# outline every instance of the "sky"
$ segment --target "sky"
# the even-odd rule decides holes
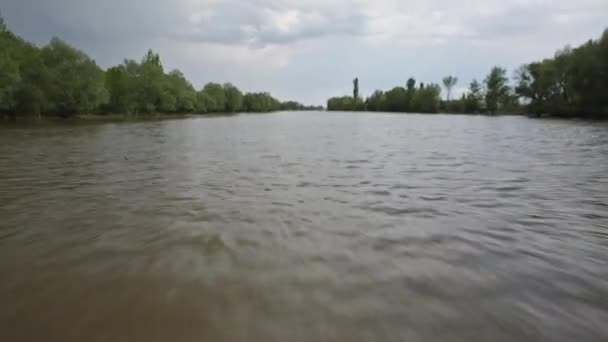
[[[463,92],[473,79],[482,80],[493,65],[504,66],[511,73],[518,65],[551,56],[566,45],[576,46],[592,38],[598,38],[608,26],[608,0],[602,0],[367,0],[249,0],[1,0],[0,11],[11,29],[24,38],[37,44],[45,44],[55,35],[89,54],[102,68],[118,64],[126,58],[139,60],[149,48],[159,53],[166,69],[180,69],[198,89],[208,82],[231,82],[245,91],[268,91],[282,100],[292,99],[309,104],[324,104],[328,97],[352,94],[352,78],[359,77],[361,94],[368,95],[376,89],[386,89],[405,84],[409,76],[419,81],[440,83],[444,76],[453,75],[459,78],[455,93]]]

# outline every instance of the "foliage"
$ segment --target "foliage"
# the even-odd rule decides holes
[[[324,109],[323,106],[306,106],[298,102],[294,101],[287,101],[282,103],[281,102],[280,109],[283,110],[315,110],[319,111]]]
[[[441,91],[441,87],[436,84],[430,84],[425,87],[417,91],[416,92],[412,100],[411,108],[415,111],[421,113],[437,113],[439,109],[439,104]]]
[[[40,48],[23,40],[11,32],[0,16],[0,114],[7,114],[14,119],[19,115],[33,114],[38,116],[42,114],[60,115],[65,117],[79,114],[96,112],[107,113],[143,114],[152,113],[188,113],[237,112],[243,110],[261,111],[313,109],[293,101],[282,104],[268,93],[252,93],[246,99],[238,88],[230,84],[221,85],[216,83],[210,83],[198,92],[180,71],[176,69],[166,74],[159,55],[150,49],[139,62],[126,58],[122,64],[110,67],[105,72],[85,53],[72,47],[67,43],[55,37],[45,46]]]
[[[210,101],[207,105],[207,112],[224,112],[226,107],[226,98],[224,88],[222,85],[215,83],[209,83],[205,85],[202,91],[203,92],[208,95]]]
[[[534,114],[545,114],[561,116],[595,117],[608,119],[608,34],[607,29],[599,40],[591,40],[579,47],[574,49],[567,47],[557,52],[553,58],[523,65],[514,72],[515,86],[510,85],[506,70],[500,67],[493,67],[481,85],[476,79],[471,82],[468,90],[458,100],[451,100],[452,91],[459,79],[453,76],[447,76],[442,80],[447,93],[445,102],[439,101],[440,87],[434,84],[419,83],[417,88],[415,79],[409,78],[406,83],[406,88],[398,86],[388,91],[377,90],[366,99],[362,107],[357,105],[353,97],[336,97],[328,100],[328,110],[357,110],[399,112],[435,113],[439,110],[452,113],[491,114],[521,113],[525,111]],[[358,96],[359,79],[355,79],[354,95]]]
[[[163,89],[163,95],[167,102],[165,102],[166,107],[164,108],[163,112],[170,113],[174,112],[179,113],[193,113],[197,107],[197,92],[191,84],[179,70],[173,70],[167,75],[164,88]]]
[[[509,92],[508,79],[506,76],[506,70],[499,67],[494,67],[485,79],[484,82],[486,89],[485,100],[486,108],[490,114],[496,114],[498,110],[504,107]]]
[[[367,110],[372,111],[386,111],[385,107],[386,101],[386,96],[384,92],[380,90],[376,90],[371,96],[366,99],[366,106]]]
[[[247,112],[255,113],[276,111],[281,109],[281,104],[278,100],[273,97],[268,93],[246,93],[243,98],[243,110]]]
[[[441,89],[438,85],[434,84],[416,89],[414,79],[410,79],[407,83],[408,89],[401,87],[396,87],[385,92],[377,90],[369,97],[365,101],[357,100],[348,96],[332,98],[328,100],[327,109],[339,111],[360,111],[364,110],[371,111],[404,112],[437,113],[439,109],[439,97]]]
[[[229,113],[233,113],[237,112],[241,110],[243,105],[243,96],[240,90],[236,87],[229,83],[224,85],[225,103],[225,112]]]
[[[69,116],[91,112],[137,114],[156,113],[209,113],[249,111],[256,112],[317,109],[322,107],[307,107],[294,101],[280,102],[268,93],[243,93],[233,84],[208,83],[198,92],[179,69],[166,73],[158,54],[150,49],[139,62],[127,59],[121,64],[103,71],[90,56],[55,37],[46,46],[38,47],[16,36],[0,17],[0,113],[13,118],[29,114]],[[354,78],[352,96],[334,97],[327,101],[327,110],[437,113],[441,111],[461,113],[518,113],[523,109],[533,114],[608,118],[608,29],[598,40],[592,40],[574,49],[567,47],[557,52],[553,57],[523,65],[514,72],[514,86],[510,86],[506,69],[494,66],[481,85],[475,79],[460,99],[451,100],[452,91],[459,80],[454,76],[447,76],[442,81],[447,93],[445,103],[440,100],[441,87],[436,84],[417,83],[414,78],[409,78],[404,86],[397,86],[387,91],[377,90],[365,99],[360,94],[360,78]]]
[[[342,96],[344,97],[340,97],[330,98],[327,103],[327,109],[330,111],[351,111],[355,110],[355,101],[352,97],[348,96]]]
[[[604,118],[608,118],[608,98],[606,94],[608,90],[608,31],[607,29],[599,40],[591,40],[579,47],[574,49],[568,47],[556,53],[553,58],[522,65],[515,73],[516,84],[515,91],[518,96],[529,102],[528,111],[535,114],[547,114],[561,116],[590,116]]]
[[[8,29],[0,17],[0,45],[3,49],[0,49],[0,111],[5,112],[9,112],[13,111],[16,105],[15,97],[22,80],[18,61],[20,49],[22,43]]]
[[[483,108],[482,106],[483,102],[483,91],[481,86],[477,80],[473,80],[470,84],[468,93],[465,95],[464,102],[464,113],[471,113],[476,114],[482,112]]]

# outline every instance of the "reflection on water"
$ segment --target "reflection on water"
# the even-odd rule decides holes
[[[475,117],[329,113],[281,113],[157,122],[45,127],[0,128],[0,341],[608,341],[608,125],[604,123]]]

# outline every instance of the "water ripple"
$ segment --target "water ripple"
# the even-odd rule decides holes
[[[496,118],[449,115],[405,115],[310,112],[231,116],[155,122],[0,128],[0,327],[0,341],[193,341],[548,341],[608,341],[608,272],[608,162],[608,127],[605,123],[500,117]]]

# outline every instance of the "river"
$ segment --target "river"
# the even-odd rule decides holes
[[[210,117],[133,123],[75,124],[0,127],[0,341],[519,341],[608,341],[608,123],[504,117],[303,112]]]

